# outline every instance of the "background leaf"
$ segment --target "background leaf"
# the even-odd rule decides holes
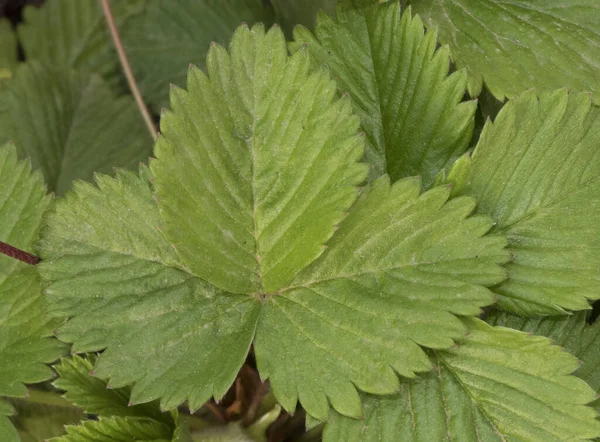
[[[37,62],[20,65],[8,86],[0,91],[0,143],[10,139],[15,142],[20,155],[31,159],[34,168],[43,171],[49,189],[61,195],[70,187],[73,180],[79,179],[90,180],[94,172],[112,173],[114,166],[137,168],[140,161],[145,160],[150,153],[152,141],[132,99],[128,97],[116,98],[106,83],[97,76],[90,76],[72,71],[52,71]]]
[[[588,299],[600,298],[600,223],[600,152],[597,134],[600,130],[600,108],[592,107],[588,94],[570,94],[564,89],[537,98],[533,92],[528,92],[508,102],[494,121],[487,124],[472,158],[472,172],[467,193],[476,196],[478,203],[478,212],[491,215],[496,222],[494,232],[507,236],[514,260],[506,266],[510,275],[509,279],[492,289],[499,295],[498,302],[500,307],[522,315],[563,313],[565,309],[574,310],[588,309]]]
[[[12,72],[17,64],[18,60],[18,53],[16,34],[13,32],[11,23],[5,19],[0,19],[0,81],[6,78],[10,78],[12,76]]]
[[[277,23],[281,24],[285,30],[287,36],[291,37],[294,26],[301,25],[312,30],[315,27],[317,12],[322,11],[334,16],[336,4],[339,0],[305,0],[301,1],[291,0],[269,0],[274,9]]]
[[[472,97],[480,94],[483,81],[491,93],[500,100],[513,97],[531,88],[536,88],[539,93],[552,91],[560,87],[567,87],[574,91],[590,91],[595,104],[600,104],[600,16],[597,0],[549,0],[542,2],[534,0],[412,0],[411,5],[429,27],[437,29],[441,44],[449,44],[452,56],[458,68],[466,67],[469,75],[469,91]]]
[[[587,440],[600,436],[600,424],[593,409],[582,405],[594,400],[594,393],[584,382],[569,374],[577,368],[577,360],[557,346],[551,346],[548,339],[498,327],[492,327],[476,319],[467,321],[471,332],[454,350],[437,351],[433,357],[436,369],[420,379],[403,381],[399,395],[378,397],[372,396],[365,398],[365,421],[353,420],[337,415],[325,426],[324,441],[367,442],[385,440],[420,441],[495,441],[560,442],[568,440]]]
[[[174,8],[172,0],[148,0],[147,6],[142,13],[134,16],[124,24],[122,31],[123,42],[137,81],[146,101],[156,112],[169,105],[169,84],[184,85],[189,64],[194,64],[203,67],[209,45],[213,41],[222,44],[228,43],[236,27],[243,21],[250,23],[263,22],[268,24],[272,22],[270,11],[264,7],[262,0],[179,0]]]
[[[466,72],[460,71],[448,76],[450,61],[447,46],[436,50],[436,32],[424,33],[423,25],[418,17],[411,18],[410,10],[401,15],[399,1],[381,5],[369,0],[342,0],[337,9],[337,22],[324,13],[319,16],[314,36],[305,28],[297,27],[290,47],[293,52],[307,45],[316,65],[327,65],[338,83],[340,92],[350,94],[354,109],[360,117],[367,141],[365,160],[374,166],[373,177],[387,172],[393,180],[418,175],[422,177],[424,189],[430,187],[437,173],[467,149],[473,131],[476,102],[461,102],[466,86]]]
[[[121,75],[118,58],[108,31],[100,4],[97,0],[49,0],[40,7],[28,6],[23,9],[23,22],[18,27],[18,35],[25,55],[28,61],[37,60],[48,66],[66,70],[75,69],[98,73],[113,84],[117,83]],[[119,29],[127,17],[141,9],[146,0],[111,1],[111,8]]]

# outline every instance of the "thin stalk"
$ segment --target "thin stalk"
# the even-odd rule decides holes
[[[151,115],[146,105],[143,100],[121,40],[115,23],[114,17],[111,10],[110,5],[108,0],[100,0],[106,21],[121,63],[123,70],[128,82],[129,87],[134,97],[140,112],[153,139],[157,139],[158,133]]]
[[[68,408],[79,408],[65,399],[58,393],[52,392],[33,389],[29,389],[26,397],[21,397],[15,398],[16,400],[30,403],[34,404]]]
[[[0,241],[0,253],[7,256],[21,261],[30,265],[34,265],[38,264],[41,260],[41,258],[37,256],[17,248],[6,243]]]

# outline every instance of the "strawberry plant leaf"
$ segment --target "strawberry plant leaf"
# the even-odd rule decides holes
[[[314,36],[306,28],[297,27],[290,47],[293,52],[307,45],[316,64],[328,66],[342,91],[349,93],[367,136],[366,161],[374,165],[374,177],[387,172],[394,181],[400,178],[417,175],[422,176],[424,188],[428,188],[439,171],[467,149],[473,132],[476,102],[460,102],[465,92],[467,78],[464,70],[448,76],[450,60],[447,46],[436,50],[436,32],[424,33],[423,25],[418,17],[411,18],[410,10],[401,15],[399,1],[381,5],[368,0],[343,0],[337,8],[337,22],[325,14],[320,14]]]
[[[53,315],[71,318],[57,333],[78,352],[105,350],[95,367],[97,377],[109,379],[113,389],[134,383],[131,399],[134,404],[160,398],[163,409],[174,408],[186,399],[195,410],[212,396],[223,397],[244,360],[256,331],[255,352],[261,376],[271,380],[277,400],[292,411],[298,399],[315,418],[327,420],[330,404],[342,413],[354,416],[362,414],[356,387],[369,392],[393,393],[400,384],[394,371],[410,376],[431,366],[421,347],[446,348],[467,331],[455,315],[479,315],[481,306],[492,303],[492,295],[484,286],[498,284],[506,275],[500,265],[509,259],[504,238],[485,235],[493,223],[488,216],[469,217],[476,203],[469,197],[449,200],[450,188],[440,187],[421,195],[419,179],[405,179],[391,186],[386,176],[370,184],[351,208],[368,167],[359,162],[364,142],[347,98],[335,100],[335,86],[323,70],[312,72],[306,50],[288,57],[282,30],[239,27],[228,50],[215,46],[208,55],[208,75],[191,68],[187,90],[172,89],[173,112],[164,113],[151,167],[158,208],[147,181],[121,171],[116,180],[99,174],[94,185],[79,182],[47,217],[40,248],[43,261],[37,268],[49,284],[45,292]],[[394,333],[380,326],[383,317]]]
[[[549,337],[554,343],[563,347],[569,352],[579,358],[580,366],[575,374],[582,379],[596,391],[600,390],[600,333],[600,321],[596,320],[592,325],[586,323],[586,312],[579,312],[569,316],[565,316],[538,318],[524,318],[505,312],[493,312],[487,319],[488,323]]]
[[[50,189],[60,195],[64,193],[75,179],[91,179],[94,171],[110,173],[114,166],[137,167],[140,161],[146,159],[151,147],[151,139],[131,97],[116,98],[108,86],[97,76],[90,76],[72,71],[50,71],[38,62],[32,62],[19,67],[7,87],[0,91],[0,143],[10,139],[15,142],[20,155],[31,158],[34,168],[42,171]]]
[[[364,399],[365,421],[354,420],[335,414],[325,428],[324,441],[370,442],[383,440],[466,441],[497,441],[560,442],[568,440],[587,440],[600,436],[600,424],[593,409],[584,405],[595,398],[594,391],[581,380],[569,375],[578,367],[577,360],[544,337],[534,336],[502,327],[492,327],[475,318],[466,321],[472,333],[460,341],[457,349],[437,351],[431,356],[436,369],[419,379],[402,381],[399,394],[392,396],[369,396]]]
[[[171,442],[173,432],[167,425],[147,419],[128,417],[115,417],[101,418],[97,421],[85,421],[82,425],[66,427],[67,434],[58,438],[54,438],[49,442],[129,442],[133,441],[146,442]]]
[[[588,299],[598,299],[600,295],[600,279],[597,274],[600,263],[600,180],[600,152],[597,135],[600,130],[600,108],[592,107],[588,94],[569,94],[565,89],[537,98],[533,92],[528,92],[508,102],[493,122],[486,125],[472,159],[472,171],[467,193],[476,196],[478,203],[478,212],[491,215],[496,222],[494,232],[507,236],[514,261],[507,265],[510,278],[492,290],[499,295],[498,302],[501,308],[524,315],[562,313],[566,310],[580,310],[589,308]]]
[[[326,421],[328,414],[328,401],[343,414],[360,417],[362,413],[355,388],[348,381],[340,382],[339,372],[362,390],[380,394],[390,394],[397,390],[399,383],[396,373],[409,377],[432,367],[421,347],[446,348],[465,333],[464,325],[454,315],[478,315],[481,307],[492,302],[489,291],[480,285],[491,285],[505,277],[503,269],[489,264],[506,261],[507,256],[503,249],[505,238],[482,236],[491,228],[488,217],[464,218],[474,209],[473,199],[458,198],[444,204],[449,196],[449,188],[440,187],[419,196],[420,182],[414,178],[400,181],[390,188],[388,177],[382,177],[365,190],[319,260],[298,276],[288,289],[267,304],[257,331],[255,350],[261,376],[270,378],[275,394],[284,407],[290,409],[299,397],[305,408],[316,418]]]
[[[40,382],[52,377],[52,370],[44,363],[49,363],[59,358],[67,348],[57,340],[49,338],[58,322],[46,317],[42,298],[39,278],[33,267],[0,254],[0,396],[22,397],[27,394],[27,388],[22,384]],[[31,172],[31,168],[28,162],[18,162],[15,148],[11,145],[0,146],[0,239],[11,243],[23,250],[31,251],[33,243],[37,236],[42,216],[50,202],[40,174]],[[8,415],[9,406],[0,400],[0,415]],[[0,426],[7,426],[6,419],[2,417]],[[0,434],[10,434],[6,431]]]
[[[276,21],[282,25],[286,32],[286,35],[291,36],[295,25],[301,25],[310,29],[314,28],[316,22],[317,12],[323,11],[334,16],[336,5],[339,0],[305,0],[301,1],[289,0],[271,0],[270,2],[274,8]]]
[[[23,22],[17,28],[20,42],[28,61],[37,60],[48,66],[56,68],[86,70],[100,74],[112,83],[117,82],[120,75],[119,61],[105,23],[105,19],[99,2],[95,0],[53,0],[44,3],[41,7],[28,6],[23,9]],[[128,16],[139,11],[145,0],[111,1],[111,8],[118,27],[122,25]]]
[[[185,84],[188,65],[193,64],[203,67],[209,45],[212,41],[222,44],[227,43],[237,26],[244,21],[249,23],[262,22],[271,23],[271,12],[265,8],[262,0],[179,0],[175,8],[170,0],[149,0],[143,12],[132,17],[128,20],[122,32],[123,43],[145,100],[156,111],[169,104],[169,83],[180,85]]]
[[[21,442],[18,433],[15,428],[12,424],[8,417],[14,414],[14,408],[8,403],[0,399],[0,435],[1,433],[7,442]]]
[[[12,77],[12,72],[17,64],[18,60],[18,52],[16,36],[12,29],[11,23],[5,19],[0,19],[0,80]]]
[[[570,0],[552,0],[541,2],[533,0],[452,0],[411,0],[411,6],[430,28],[438,30],[440,43],[449,45],[452,56],[458,68],[466,67],[469,77],[468,89],[471,96],[477,96],[481,92],[483,81],[492,94],[499,99],[511,98],[531,88],[536,88],[539,93],[552,91],[562,86],[575,91],[591,91],[595,105],[600,103],[600,30],[600,17],[597,0],[580,0],[575,3]]]
[[[107,383],[91,375],[96,358],[91,354],[86,358],[75,355],[68,358],[62,358],[60,364],[53,366],[60,377],[53,384],[56,388],[66,391],[64,396],[67,400],[83,409],[86,413],[107,416],[149,417],[158,422],[174,425],[171,415],[162,412],[156,402],[133,406],[129,405],[131,388],[107,388]]]

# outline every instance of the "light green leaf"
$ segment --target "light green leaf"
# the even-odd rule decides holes
[[[18,62],[18,52],[17,41],[15,33],[13,32],[11,23],[5,19],[0,19],[0,81],[6,78],[10,78],[14,69]]]
[[[413,179],[400,181],[390,188],[388,177],[382,177],[365,191],[328,245],[328,249],[313,265],[300,274],[287,290],[267,304],[257,331],[255,350],[261,377],[270,377],[276,396],[285,408],[292,409],[298,397],[310,414],[324,422],[328,416],[328,401],[340,413],[356,417],[361,417],[360,403],[353,384],[364,391],[377,394],[390,394],[397,390],[399,383],[396,373],[409,378],[432,367],[421,347],[446,348],[465,333],[464,325],[453,315],[478,315],[481,307],[492,302],[490,292],[480,285],[491,285],[505,277],[504,270],[490,263],[506,261],[507,256],[502,249],[506,240],[499,237],[483,237],[492,225],[487,217],[466,218],[475,206],[472,199],[459,198],[446,203],[450,190],[441,186],[419,197],[420,181]]]
[[[292,412],[298,400],[316,419],[328,420],[329,403],[341,413],[353,416],[362,414],[357,388],[370,392],[392,393],[399,387],[396,372],[408,376],[431,367],[421,347],[448,348],[467,331],[455,315],[475,315],[494,299],[485,286],[500,283],[507,273],[498,265],[508,261],[505,238],[485,235],[492,223],[488,216],[469,217],[476,203],[470,197],[449,200],[450,188],[440,187],[421,195],[419,179],[402,180],[391,186],[386,176],[368,186],[346,215],[358,192],[356,186],[366,175],[366,166],[357,162],[362,153],[363,138],[357,134],[358,122],[347,99],[335,100],[335,87],[324,71],[311,72],[306,50],[289,57],[281,29],[239,28],[228,51],[215,46],[208,57],[208,77],[196,69],[190,70],[189,91],[173,89],[174,111],[164,114],[152,167],[159,211],[147,182],[129,173],[119,173],[116,180],[98,175],[97,187],[82,182],[54,207],[43,233],[41,274],[49,284],[46,292],[53,314],[71,318],[57,333],[78,352],[104,350],[94,371],[114,388],[134,383],[131,402],[138,403],[160,398],[162,408],[174,408],[186,399],[193,410],[211,397],[221,398],[235,378],[256,332],[255,353],[262,378],[270,378],[276,399]]]
[[[471,154],[468,152],[454,162],[450,167],[441,170],[436,177],[434,184],[435,186],[446,185],[451,185],[451,198],[456,197],[465,191],[469,184],[470,177],[472,172],[472,163]]]
[[[503,326],[551,338],[554,343],[563,347],[569,352],[579,358],[580,368],[574,373],[585,381],[596,391],[600,390],[600,321],[596,320],[592,325],[587,324],[585,311],[568,316],[559,316],[540,318],[522,318],[507,312],[493,312],[487,320],[490,324]]]
[[[597,0],[503,0],[412,0],[411,5],[430,28],[438,30],[440,43],[450,45],[452,56],[458,68],[466,67],[469,75],[469,93],[476,97],[481,91],[483,81],[494,96],[502,100],[506,97],[511,98],[531,88],[535,88],[540,92],[549,92],[560,87],[567,87],[575,91],[588,91],[592,93],[594,102],[600,105],[600,17]]]
[[[23,384],[40,382],[52,377],[52,370],[44,363],[50,363],[62,355],[66,349],[64,345],[49,337],[57,323],[49,319],[45,314],[39,279],[33,267],[0,254],[0,396],[26,396],[27,390]],[[40,174],[32,172],[28,162],[18,162],[14,146],[6,145],[0,148],[0,241],[9,243],[23,250],[31,252],[33,243],[37,236],[42,215],[50,202]],[[8,406],[0,400],[0,415],[7,415]],[[6,418],[0,417],[0,426],[7,427]],[[0,434],[9,434],[8,430]]]
[[[285,40],[281,31],[275,27],[265,35],[263,27],[257,25],[251,30],[243,26],[233,36],[229,54],[223,47],[213,46],[207,58],[208,77],[198,69],[190,69],[187,91],[174,88],[171,97],[173,112],[164,113],[161,120],[161,135],[155,146],[156,160],[150,166],[155,176],[161,212],[166,223],[166,233],[175,246],[184,266],[197,276],[224,290],[236,293],[275,292],[290,282],[298,272],[323,252],[323,246],[358,194],[356,186],[366,177],[366,164],[357,163],[362,154],[364,141],[357,133],[358,119],[352,115],[349,99],[334,101],[336,86],[323,70],[309,75],[310,60],[305,50],[288,59]]]
[[[89,76],[74,72],[48,70],[38,63],[34,62],[19,67],[10,83],[0,93],[0,142],[14,140],[20,155],[31,158],[34,169],[42,170],[49,188],[59,194],[63,194],[75,179],[91,179],[94,171],[111,173],[114,166],[135,167],[149,155],[152,141],[132,99],[128,97],[116,98],[107,85],[97,76]]]
[[[172,430],[166,425],[148,419],[128,417],[118,417],[102,418],[98,421],[85,421],[82,425],[76,426],[68,426],[66,435],[57,438],[51,439],[51,442],[129,442],[133,441],[140,442],[170,442],[172,438]]]
[[[431,357],[436,369],[420,379],[403,381],[398,395],[365,398],[365,421],[349,419],[336,414],[325,427],[324,442],[417,441],[499,441],[547,442],[582,441],[600,436],[600,424],[593,409],[584,405],[594,399],[594,391],[581,380],[569,375],[578,367],[577,360],[559,347],[551,345],[548,339],[498,327],[492,327],[476,319],[466,321],[472,333],[460,341],[458,347],[451,350],[438,351]]]
[[[298,27],[294,33],[294,42],[289,45],[294,53],[306,44],[316,64],[328,66],[342,91],[349,94],[367,137],[365,160],[374,166],[373,177],[387,172],[393,180],[416,175],[422,176],[424,188],[428,188],[439,171],[467,149],[473,131],[476,102],[461,102],[466,86],[466,73],[461,71],[448,76],[450,62],[447,46],[436,50],[436,32],[425,33],[419,17],[411,18],[410,10],[401,15],[399,1],[381,5],[369,0],[343,0],[337,8],[337,22],[324,13],[319,16],[314,37],[306,28]]]
[[[533,92],[528,92],[508,102],[493,122],[486,125],[472,159],[472,173],[467,193],[476,196],[478,203],[478,212],[491,215],[496,222],[494,232],[507,236],[514,261],[508,264],[509,280],[492,289],[499,295],[499,307],[524,315],[562,313],[565,309],[578,310],[590,308],[587,299],[598,299],[600,295],[600,222],[600,145],[597,135],[600,131],[600,108],[592,107],[588,94],[570,94],[564,89],[537,98]]]
[[[23,11],[23,22],[18,27],[18,34],[27,60],[36,60],[54,68],[86,70],[100,74],[112,82],[117,81],[120,74],[119,62],[98,0],[52,0],[44,3],[41,7],[26,6]],[[128,0],[126,1],[112,1],[111,6],[117,27],[121,27],[127,17],[138,10],[143,5],[144,0]]]
[[[281,24],[286,31],[286,35],[291,36],[295,25],[301,25],[310,29],[314,28],[316,22],[317,12],[322,11],[334,16],[336,5],[339,0],[305,0],[301,1],[293,0],[269,0],[274,9],[277,23]]]
[[[250,298],[224,294],[193,276],[175,268],[177,261],[172,248],[161,234],[162,223],[148,183],[127,172],[118,172],[117,180],[100,175],[95,179],[100,190],[88,183],[78,182],[64,200],[58,201],[53,212],[49,213],[41,247],[43,262],[37,266],[43,276],[54,282],[45,292],[54,315],[75,316],[58,331],[58,337],[68,342],[74,342],[73,352],[90,352],[109,347],[101,356],[94,370],[99,379],[109,379],[113,390],[135,383],[130,400],[134,405],[161,397],[161,406],[166,409],[174,408],[188,398],[191,409],[197,409],[211,396],[222,397],[232,383],[248,351],[261,305]]]
[[[60,364],[53,366],[60,377],[52,384],[56,387],[67,392],[63,395],[67,400],[80,407],[87,413],[105,416],[116,416],[147,417],[159,422],[169,425],[174,425],[171,414],[161,412],[157,403],[151,403],[134,406],[129,405],[131,389],[126,387],[116,389],[109,386],[104,382],[94,376],[93,368],[96,358],[91,355],[86,359],[76,355],[71,357],[62,359]]]
[[[128,20],[122,30],[122,39],[136,78],[145,100],[157,111],[169,105],[169,83],[184,86],[189,65],[194,64],[203,67],[209,45],[212,41],[222,44],[227,43],[237,26],[244,21],[249,23],[262,22],[270,23],[272,19],[269,11],[265,8],[262,0],[179,0],[174,8],[172,0],[149,0],[144,12],[135,16]]]

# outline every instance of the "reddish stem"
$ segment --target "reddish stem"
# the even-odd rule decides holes
[[[41,258],[37,256],[0,241],[0,253],[12,258],[19,260],[30,265],[34,265],[38,264],[41,260]]]

